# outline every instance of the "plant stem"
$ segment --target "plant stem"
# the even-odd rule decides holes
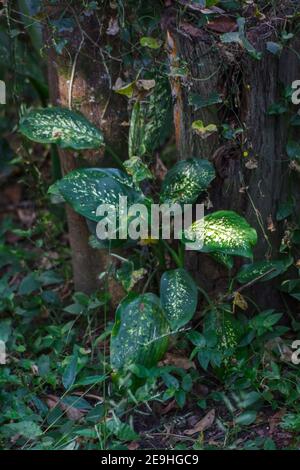
[[[181,268],[182,266],[182,262],[179,256],[178,255],[165,240],[161,240],[164,246],[171,255],[178,268]]]
[[[106,144],[105,149],[106,147],[106,151],[110,154],[113,159],[118,165],[118,166],[124,170],[125,168],[121,159],[120,158],[109,145]]]

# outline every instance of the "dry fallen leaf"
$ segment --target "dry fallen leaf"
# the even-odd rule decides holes
[[[211,21],[210,20],[206,26],[206,27],[213,31],[217,32],[218,33],[226,33],[233,32],[237,30],[237,24],[235,20],[227,16],[222,15],[215,19]]]
[[[257,169],[258,167],[258,163],[256,159],[249,159],[246,163],[245,165],[247,169],[252,170]]]
[[[127,445],[128,450],[137,450],[139,447],[139,443],[137,442],[132,442]]]
[[[269,215],[267,219],[267,230],[271,232],[276,232],[276,227],[274,223],[271,215]]]
[[[215,418],[215,409],[212,409],[197,423],[193,429],[188,430],[184,431],[184,434],[190,436],[194,435],[194,434],[203,432],[208,429],[213,425]]]
[[[196,369],[194,362],[185,357],[177,356],[173,354],[169,353],[167,353],[163,361],[162,362],[163,365],[173,365],[176,367],[183,368],[181,369],[187,370],[192,369],[190,368]]]
[[[61,402],[59,397],[49,394],[46,398],[46,402],[51,411],[54,407],[58,407],[65,413],[68,418],[69,419],[75,421],[80,420],[84,414],[84,411],[67,405]]]
[[[181,23],[180,26],[180,31],[181,31],[185,33],[191,37],[196,38],[200,38],[204,36],[204,34],[202,30],[188,23]]]
[[[275,413],[271,418],[270,416],[269,422],[270,430],[270,434],[273,434],[276,430],[278,426],[286,412],[286,410],[285,408]]]
[[[118,18],[111,17],[109,21],[109,24],[107,29],[106,32],[107,35],[114,36],[118,34],[120,30],[119,24],[118,22]]]

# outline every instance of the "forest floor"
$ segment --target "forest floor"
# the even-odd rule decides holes
[[[0,338],[6,345],[6,359],[0,367],[1,391],[0,448],[45,449],[144,449],[270,449],[295,448],[299,446],[300,415],[297,411],[299,384],[296,371],[288,371],[287,375],[274,361],[272,383],[278,386],[258,384],[256,389],[243,394],[244,406],[229,382],[219,379],[210,371],[204,372],[195,361],[190,359],[190,350],[186,343],[174,344],[161,364],[151,372],[139,397],[128,396],[125,390],[115,390],[107,368],[111,320],[104,321],[106,300],[105,295],[99,292],[90,298],[73,290],[69,248],[63,209],[51,205],[46,194],[46,187],[51,177],[48,165],[42,157],[33,163],[29,172],[26,165],[17,165],[4,179],[0,199]],[[257,404],[259,386],[265,395],[265,399]],[[275,391],[268,397],[273,387]]]

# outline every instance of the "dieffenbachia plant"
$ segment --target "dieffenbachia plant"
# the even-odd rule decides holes
[[[128,294],[118,307],[111,337],[111,362],[112,368],[119,371],[136,362],[146,366],[155,365],[163,356],[167,348],[169,336],[179,331],[192,319],[197,309],[198,295],[198,287],[193,279],[182,266],[163,273],[160,284],[160,297],[150,293],[137,294],[130,290],[135,283],[123,283],[128,289]],[[50,187],[49,192],[68,204],[87,220],[89,227],[93,227],[102,218],[96,214],[100,204],[118,205],[120,195],[127,196],[128,206],[137,203],[149,204],[152,200],[144,195],[140,182],[153,176],[141,157],[146,151],[150,136],[155,137],[159,129],[147,121],[150,135],[146,136],[146,132],[139,130],[137,145],[133,141],[133,129],[131,136],[131,148],[141,149],[141,154],[130,159],[123,164],[126,171],[110,168],[81,168],[71,172]],[[101,132],[80,114],[61,108],[47,108],[30,112],[20,120],[20,132],[35,142],[54,143],[61,147],[75,150],[96,149],[104,145],[104,140]],[[210,254],[228,267],[232,266],[232,256],[252,257],[252,250],[257,241],[256,231],[250,227],[244,218],[232,211],[220,211],[204,216],[204,244],[197,250]],[[215,176],[213,165],[206,159],[191,158],[179,162],[166,174],[159,197],[161,203],[193,204],[208,188]],[[200,227],[196,221],[183,235],[182,246],[196,240]],[[246,267],[238,274],[238,281],[243,282],[251,276],[251,269]],[[153,112],[154,98],[150,102],[150,110],[143,109],[143,117]],[[265,267],[257,266],[258,272]],[[173,249],[169,247],[170,253],[175,253]],[[175,256],[173,260],[178,261],[179,256]],[[131,272],[138,272],[131,266]],[[277,272],[281,265],[276,265]]]

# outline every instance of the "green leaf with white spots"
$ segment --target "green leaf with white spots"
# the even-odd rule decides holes
[[[56,144],[62,148],[67,148],[75,150],[92,149],[96,149],[104,145],[104,140],[101,131],[90,122],[82,115],[65,108],[59,108],[55,107],[33,110],[21,118],[19,129],[22,134],[32,141],[45,144]]]
[[[172,203],[191,204],[195,202],[203,191],[206,190],[211,182],[215,177],[215,172],[212,163],[207,160],[192,158],[191,159],[180,161],[168,172],[164,180],[160,197],[160,201],[163,203]]]
[[[146,179],[153,179],[153,176],[151,172],[148,167],[144,164],[141,158],[134,156],[124,162],[124,166],[127,172],[132,178],[135,183],[138,183]]]
[[[138,364],[147,367],[151,367],[157,364],[167,350],[168,342],[169,326],[164,313],[161,307],[159,298],[153,294],[149,293],[141,295],[131,293],[122,301],[117,310],[115,323],[111,334],[110,355],[111,367],[116,370],[123,369],[132,364]]]
[[[232,269],[234,264],[234,260],[232,256],[221,253],[211,253],[210,255],[215,261],[224,266],[229,270],[231,270]]]
[[[162,145],[170,134],[172,127],[172,105],[170,84],[167,78],[155,77],[155,86],[149,95],[141,101],[137,101],[133,107],[130,121],[129,140],[129,157],[137,156],[141,157],[145,155],[152,155],[157,148]]]
[[[128,207],[134,203],[144,201],[144,196],[141,192],[134,188],[132,180],[124,173],[116,169],[82,168],[69,173],[63,178],[50,187],[49,194],[60,194],[64,199],[76,212],[90,220],[97,222],[103,218],[96,215],[97,208],[101,204],[109,204],[118,207],[119,201],[119,196],[127,196]]]
[[[264,282],[272,279],[286,272],[293,262],[293,258],[287,258],[281,260],[259,261],[252,264],[245,265],[241,268],[236,277],[237,281],[241,284],[245,284],[253,281],[257,279],[260,282]]]
[[[182,327],[192,319],[196,311],[198,298],[198,293],[197,286],[192,278],[186,270],[181,268],[179,269],[171,270],[164,273],[161,278],[160,285],[160,291],[161,303],[173,331]]]
[[[251,227],[245,219],[233,211],[218,211],[204,217],[204,221],[196,221],[184,232],[184,243],[189,243],[191,247],[196,251],[200,251],[206,253],[210,253],[214,252],[251,258],[253,257],[253,248],[257,242],[257,234],[255,229]]]

